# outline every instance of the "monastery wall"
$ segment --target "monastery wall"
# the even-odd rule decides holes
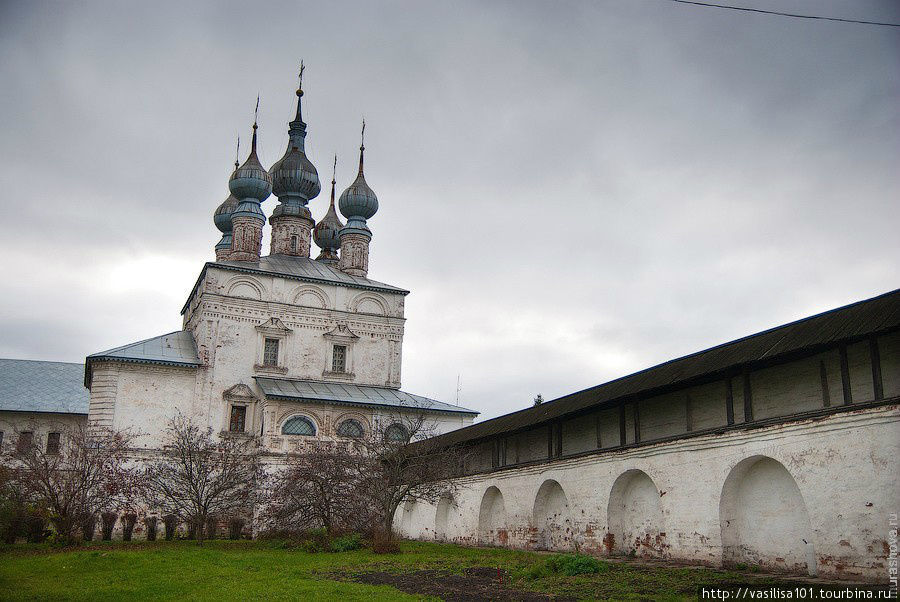
[[[408,504],[399,510],[396,525],[403,536],[420,539],[538,549],[579,550],[601,555],[630,553],[706,564],[739,563],[804,574],[810,562],[820,576],[885,580],[888,512],[896,512],[900,486],[895,460],[900,452],[900,415],[896,404],[752,430],[743,430],[459,478],[456,496],[437,504]]]
[[[562,550],[579,549],[597,554],[631,554],[710,564],[743,564],[796,573],[816,572],[829,577],[885,580],[888,513],[899,511],[900,475],[895,467],[900,448],[900,332],[880,337],[787,362],[745,371],[717,380],[654,395],[475,443],[466,476],[457,479],[458,494],[435,505],[409,504],[399,510],[396,525],[403,536],[471,544]]]
[[[87,419],[83,414],[68,414],[40,412],[0,411],[0,440],[4,446],[15,443],[20,432],[34,432],[34,440],[46,446],[47,434],[51,432],[67,432],[85,424]]]

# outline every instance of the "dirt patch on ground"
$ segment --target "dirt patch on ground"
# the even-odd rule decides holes
[[[440,597],[447,602],[474,602],[500,600],[509,600],[531,602],[542,602],[550,600],[561,601],[575,600],[573,598],[555,597],[544,594],[516,589],[509,586],[508,577],[504,572],[498,572],[497,568],[476,567],[466,569],[462,575],[435,570],[422,570],[405,573],[372,572],[364,573],[332,575],[333,578],[373,585],[389,585],[405,593]]]

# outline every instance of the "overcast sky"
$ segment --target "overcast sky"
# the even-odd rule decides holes
[[[338,152],[338,194],[354,176],[360,119],[367,118],[366,178],[380,199],[370,257],[370,278],[408,288],[402,388],[453,403],[460,374],[459,402],[490,417],[528,405],[538,392],[551,399],[672,358],[900,287],[900,29],[804,20],[646,0],[454,2],[222,2],[0,3],[0,258],[0,357],[76,361],[104,349],[181,328],[180,307],[219,236],[210,215],[226,195],[236,136],[248,141],[256,95],[260,94],[260,158],[269,167],[285,149],[299,60],[306,61],[304,115],[309,125],[307,152],[327,183],[332,153]],[[737,5],[900,23],[900,3],[890,0],[744,0]],[[327,189],[309,205],[317,219],[327,208]],[[263,206],[268,215],[277,203],[272,196]]]

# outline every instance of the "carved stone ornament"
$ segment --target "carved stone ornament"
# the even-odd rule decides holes
[[[338,322],[335,327],[335,328],[323,335],[327,339],[340,342],[350,343],[354,342],[360,338],[359,336],[352,332],[346,322]]]
[[[267,334],[274,334],[285,335],[292,332],[292,329],[288,328],[278,317],[272,317],[266,322],[256,326],[257,331]]]

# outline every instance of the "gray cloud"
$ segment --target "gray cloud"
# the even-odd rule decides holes
[[[555,397],[692,351],[897,287],[900,280],[897,204],[900,115],[900,33],[893,29],[797,20],[683,6],[659,0],[589,2],[189,3],[3,4],[0,10],[0,108],[5,128],[0,144],[2,286],[0,298],[0,355],[77,361],[91,352],[179,328],[178,310],[217,238],[210,214],[224,197],[237,133],[247,140],[256,94],[261,94],[261,158],[269,165],[284,152],[299,58],[308,64],[304,113],[310,125],[309,154],[325,179],[331,153],[339,152],[338,187],[353,176],[360,116],[367,116],[367,177],[382,202],[373,226],[372,278],[411,288],[404,354],[404,389],[452,401],[461,373],[461,401],[491,416],[529,404],[534,394]],[[747,5],[898,22],[900,11],[893,2],[782,2],[748,0]],[[325,212],[327,190],[311,204],[316,217]]]

